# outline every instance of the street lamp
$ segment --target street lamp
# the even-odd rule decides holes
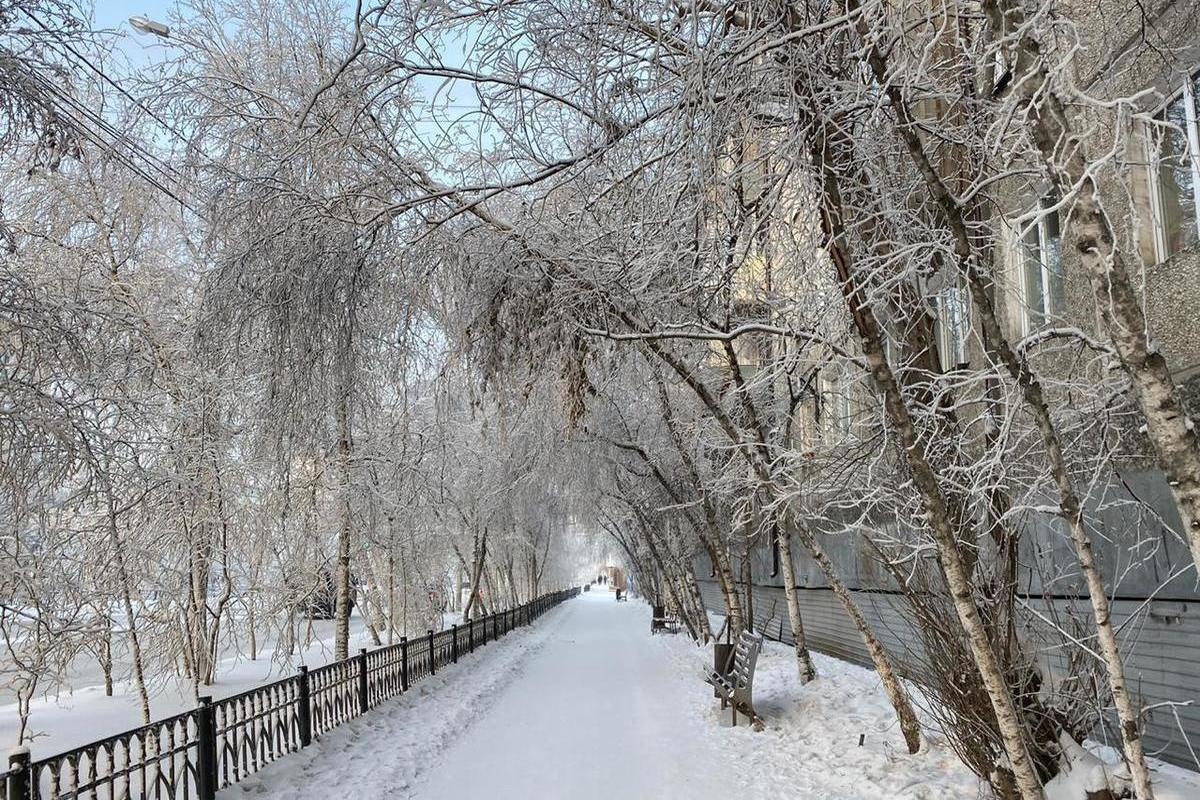
[[[144,16],[135,16],[128,19],[131,26],[140,32],[157,36],[164,38],[169,38],[169,29],[167,25],[150,19]]]

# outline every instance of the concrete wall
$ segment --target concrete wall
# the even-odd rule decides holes
[[[1060,16],[1073,22],[1079,39],[1079,50],[1073,62],[1076,82],[1094,95],[1106,99],[1137,97],[1142,112],[1155,113],[1200,66],[1200,4],[1190,0],[1164,0],[1137,5],[1120,0],[1065,0],[1058,5]],[[1192,414],[1200,414],[1200,254],[1195,247],[1162,261],[1154,247],[1149,152],[1141,129],[1125,142],[1117,161],[1121,168],[1102,171],[1098,177],[1104,201],[1135,280],[1144,287],[1147,317],[1155,340],[1192,403]],[[1054,322],[1096,332],[1099,325],[1091,289],[1076,263],[1076,254],[1064,252],[1066,306]],[[1000,312],[1011,337],[1020,338],[1021,316],[1016,256],[1011,242],[1003,241],[997,253]],[[1030,184],[1014,182],[1003,205],[1010,216],[1027,212],[1045,186],[1036,180]],[[1076,129],[1094,131],[1092,148],[1098,150],[1110,144],[1106,138],[1117,121],[1097,114],[1075,120]]]

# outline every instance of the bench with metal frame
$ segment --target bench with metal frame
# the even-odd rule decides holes
[[[739,635],[736,645],[730,654],[731,664],[727,662],[723,672],[708,667],[705,681],[713,686],[721,700],[723,711],[727,706],[732,708],[732,722],[736,727],[738,712],[750,718],[752,725],[761,729],[762,721],[753,707],[753,682],[757,660],[763,644],[763,635],[745,631]]]
[[[651,633],[665,632],[678,633],[680,629],[680,621],[677,617],[669,616],[663,606],[652,606]]]

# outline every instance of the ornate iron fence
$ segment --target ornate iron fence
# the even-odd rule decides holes
[[[530,623],[552,607],[580,593],[578,587],[545,595],[519,607],[411,639],[402,637],[398,644],[378,648],[311,670],[302,665],[297,674],[217,701],[201,696],[198,708],[34,762],[25,748],[12,752],[1,800],[213,800],[218,790],[235,784],[270,763],[309,744],[324,733],[390,699],[407,692],[412,684],[512,630]]]

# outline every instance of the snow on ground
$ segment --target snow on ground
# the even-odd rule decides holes
[[[718,739],[733,752],[743,774],[756,776],[754,790],[746,796],[805,798],[816,800],[942,800],[981,797],[979,782],[948,748],[938,742],[926,743],[917,755],[908,754],[894,714],[875,672],[819,653],[812,653],[820,677],[806,685],[800,685],[792,647],[768,641],[758,659],[754,682],[754,704],[766,723],[763,732],[754,732],[748,726],[722,727],[729,713],[721,711],[710,690],[694,692],[692,699],[695,734]],[[711,648],[699,650],[683,636],[653,637],[664,658],[671,660],[682,680],[696,683],[701,654],[711,662]]]
[[[1069,766],[1061,771],[1045,787],[1046,800],[1077,800],[1088,797],[1090,792],[1097,792],[1106,788],[1124,787],[1132,793],[1127,771],[1122,764],[1119,751],[1088,741],[1086,750],[1067,737],[1063,737],[1062,742]],[[1150,757],[1148,761],[1155,800],[1195,800],[1200,797],[1200,775]]]
[[[592,798],[725,798],[742,796],[738,765],[718,739],[694,735],[693,699],[705,689],[695,668],[685,681],[649,637],[649,609],[639,604],[616,602],[613,593],[587,593],[568,603],[547,627],[543,646],[522,664],[519,674],[494,698],[489,709],[445,751],[416,785],[411,797],[428,800],[456,797],[486,797],[490,800],[549,797]]]
[[[608,799],[612,797],[699,800],[738,797],[832,800],[934,800],[979,797],[978,784],[945,747],[931,746],[909,757],[877,680],[870,671],[820,656],[821,680],[800,688],[788,648],[769,643],[759,663],[754,692],[768,728],[759,734],[746,725],[731,728],[701,676],[701,665],[711,658],[711,650],[694,647],[684,636],[649,636],[649,608],[636,602],[617,604],[610,593],[586,593],[549,613],[531,628],[520,630],[414,687],[414,691],[327,735],[318,745],[275,764],[221,797],[232,798],[244,793],[281,798],[342,796],[436,800],[455,797]]]
[[[792,752],[813,754],[831,767],[831,773],[845,774],[853,788],[841,795],[833,786],[832,774],[823,775],[820,792],[813,788],[813,798],[983,798],[991,795],[946,745],[930,720],[923,720],[925,745],[915,758],[908,756],[892,710],[875,672],[816,652],[812,653],[819,675],[818,680],[803,687],[796,677],[792,646],[767,641],[755,675],[755,706],[767,720],[769,735],[773,731],[782,741],[797,740]],[[1086,751],[1067,738],[1072,764],[1046,785],[1046,800],[1080,800],[1102,785],[1103,776],[1127,774],[1120,764],[1120,752],[1089,741]],[[1200,775],[1156,759],[1149,759],[1157,800],[1195,800],[1200,797]],[[824,735],[838,741],[825,749],[819,740]],[[903,765],[898,775],[888,775],[892,762]],[[718,630],[724,618],[712,614],[713,630]],[[866,734],[863,748],[856,748],[859,733]],[[800,789],[808,785],[802,778],[793,783]],[[870,751],[886,756],[882,763]],[[870,780],[870,789],[858,780]],[[763,755],[764,767],[772,756]],[[915,695],[920,688],[909,685]]]
[[[549,641],[551,650],[562,647],[563,623],[572,617],[575,606],[569,602],[549,611],[532,625],[519,629],[460,658],[458,662],[415,684],[409,692],[332,731],[310,747],[277,762],[219,795],[225,800],[246,794],[277,798],[353,797],[357,800],[412,797],[413,782],[428,773],[443,752],[491,710],[509,686],[519,683],[528,661],[537,660]],[[529,744],[544,733],[520,725],[506,732],[502,750],[525,739]],[[461,777],[471,774],[478,768],[469,764],[455,767]],[[455,790],[444,797],[468,797],[473,795]],[[496,797],[491,791],[479,796]]]
[[[49,756],[142,725],[140,702],[124,665],[125,676],[114,681],[114,697],[105,696],[102,674],[93,660],[80,659],[68,676],[68,686],[54,693],[37,698],[33,701],[29,727],[36,736],[29,745],[35,759]],[[315,635],[311,644],[291,655],[266,649],[254,661],[236,652],[225,652],[218,667],[216,683],[201,692],[220,698],[293,674],[300,663],[315,667],[333,660],[333,621],[313,621]],[[150,681],[152,719],[162,719],[195,706],[190,683],[173,678]],[[15,744],[19,724],[17,704],[10,701],[0,706],[0,743]],[[351,621],[351,649],[372,645],[362,620],[356,616]]]
[[[736,797],[838,800],[973,800],[986,796],[978,781],[934,735],[916,756],[908,755],[875,672],[815,653],[820,678],[806,686],[799,685],[791,647],[768,641],[756,667],[755,703],[767,726],[759,733],[744,724],[733,729],[700,674],[713,651],[695,646],[683,635],[649,636],[649,608],[638,602],[616,603],[611,592],[593,591],[552,610],[530,627],[519,629],[415,685],[412,691],[329,733],[312,747],[287,757],[220,795],[225,800],[249,794],[280,798],[353,797],[357,800],[481,797],[496,800],[554,797],[706,800]],[[109,699],[94,685],[37,705],[33,726],[52,735],[34,742],[34,754],[50,754],[139,724],[136,698],[130,693]],[[300,657],[283,666],[267,654],[256,663],[234,656],[223,662],[217,697],[292,672]],[[1155,764],[1158,800],[1184,800],[1200,797],[1200,776],[1165,764]],[[1083,758],[1047,789],[1052,800],[1078,800],[1102,766],[1094,759]],[[190,706],[185,688],[164,690],[155,699],[156,718]],[[327,630],[302,655],[310,666],[326,662],[332,654]],[[0,736],[15,730],[15,706],[0,706]],[[1116,754],[1093,747],[1107,762],[1116,763]]]

